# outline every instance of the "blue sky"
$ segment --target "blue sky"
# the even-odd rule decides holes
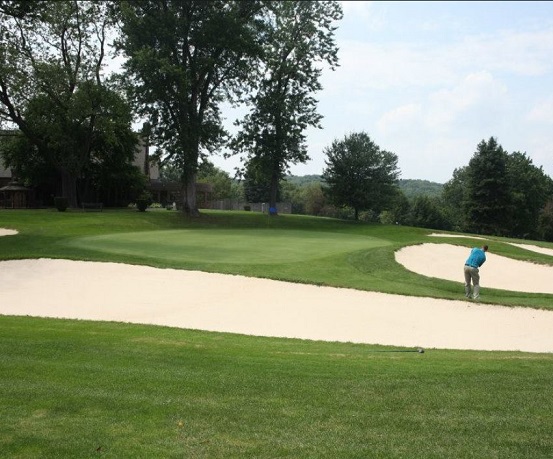
[[[505,150],[526,152],[536,166],[541,166],[548,175],[553,177],[553,2],[413,2],[347,2],[343,3],[344,17],[338,24],[336,35],[341,65],[334,72],[326,70],[322,78],[323,90],[317,94],[319,111],[324,117],[322,130],[308,129],[308,149],[311,159],[305,164],[290,167],[294,175],[321,174],[325,166],[324,149],[351,132],[366,132],[380,148],[397,154],[402,179],[426,179],[444,184],[450,179],[455,169],[467,165],[481,140],[495,137]],[[232,173],[239,160],[210,157],[217,166]],[[229,127],[234,117],[230,111],[227,115]]]

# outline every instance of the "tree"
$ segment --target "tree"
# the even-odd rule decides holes
[[[337,48],[334,38],[334,22],[342,19],[342,11],[338,1],[286,1],[282,2],[268,2],[267,19],[269,26],[264,42],[264,50],[261,68],[261,79],[258,91],[247,100],[253,109],[239,124],[242,129],[233,142],[235,153],[246,152],[249,162],[255,162],[256,169],[269,186],[269,207],[277,208],[279,182],[284,176],[290,164],[304,163],[308,158],[304,129],[308,127],[320,127],[321,116],[316,109],[317,102],[313,95],[322,88],[320,81],[322,70],[320,63],[327,63],[332,70],[338,65]]]
[[[270,185],[266,179],[263,166],[259,164],[258,158],[252,158],[247,165],[243,177],[243,181],[245,197],[247,202],[260,203],[258,202],[269,203],[271,194]],[[280,186],[277,190],[277,195],[275,202],[280,201]]]
[[[133,155],[137,138],[132,134],[130,109],[112,88],[106,85],[103,72],[106,41],[112,22],[110,5],[101,1],[66,1],[56,2],[4,2],[0,5],[1,27],[4,42],[0,52],[0,117],[13,123],[36,149],[35,153],[56,168],[61,178],[62,192],[73,208],[77,205],[77,181],[89,162],[107,154]]]
[[[453,177],[444,185],[442,193],[442,200],[444,204],[444,211],[446,218],[450,223],[453,230],[459,231],[467,231],[468,226],[468,219],[465,213],[468,186],[468,166],[460,168],[456,168],[453,173]]]
[[[507,174],[507,154],[495,138],[491,137],[488,141],[482,141],[477,145],[477,150],[469,162],[467,180],[467,194],[465,204],[465,210],[468,221],[468,229],[473,232],[486,234],[505,235],[508,231],[512,221],[513,210],[511,198],[509,191],[509,180]]]
[[[440,230],[445,230],[449,229],[448,224],[437,198],[433,198],[423,195],[419,195],[414,198],[411,208],[409,225],[417,227],[428,228]]]
[[[325,196],[320,182],[312,182],[303,186],[301,194],[304,202],[305,214],[312,215],[319,216],[322,210],[325,206],[326,202]]]
[[[380,218],[381,223],[386,224],[410,224],[411,203],[401,188],[398,188],[395,194],[391,198],[387,209],[381,213]]]
[[[540,213],[538,230],[541,238],[547,241],[553,241],[553,198],[551,198],[545,205]]]
[[[232,181],[228,173],[214,166],[214,164],[208,161],[203,161],[199,168],[198,175],[198,182],[211,184],[213,187],[212,199],[217,200],[230,199],[232,196]]]
[[[355,220],[359,219],[359,210],[371,210],[379,214],[395,195],[397,191],[397,181],[400,172],[397,165],[398,157],[393,153],[381,150],[370,138],[365,132],[346,135],[342,141],[335,140],[330,147],[325,149],[326,158],[325,162],[326,168],[323,172],[322,178],[326,184],[327,195],[334,204],[350,206],[354,209]]]
[[[525,153],[515,152],[508,155],[506,167],[509,184],[510,199],[512,204],[513,211],[512,220],[512,224],[509,230],[511,235],[524,238],[529,237],[539,237],[538,229],[540,214],[546,203],[553,195],[553,180],[543,172],[543,168],[534,166],[532,161]]]
[[[258,1],[138,0],[119,2],[122,34],[118,47],[127,57],[124,67],[129,85],[129,93],[137,108],[138,114],[150,122],[152,140],[180,170],[184,187],[183,210],[190,215],[199,215],[196,203],[195,185],[200,159],[219,145],[226,135],[221,125],[219,103],[225,100],[235,101],[248,88],[260,49],[257,42],[260,38],[259,17],[263,4]]]

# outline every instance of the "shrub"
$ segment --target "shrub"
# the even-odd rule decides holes
[[[54,204],[58,211],[63,212],[68,208],[68,200],[66,197],[62,197],[58,196],[59,197],[54,197]]]
[[[144,191],[136,200],[136,206],[138,210],[139,211],[144,212],[148,206],[152,204],[153,202],[152,197],[150,193],[146,191]]]

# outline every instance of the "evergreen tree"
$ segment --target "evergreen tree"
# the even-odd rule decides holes
[[[468,221],[467,229],[472,232],[485,234],[506,235],[511,227],[513,214],[513,206],[509,188],[509,180],[507,174],[507,154],[492,136],[487,142],[483,141],[478,144],[477,150],[469,162],[467,180],[467,194],[465,203],[465,210]]]

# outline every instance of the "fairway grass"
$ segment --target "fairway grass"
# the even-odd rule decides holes
[[[87,457],[146,458],[368,458],[440,458],[449,457],[534,459],[553,457],[553,439],[551,435],[553,396],[553,355],[509,352],[429,351],[423,354],[387,347],[281,339],[268,339],[158,327],[66,320],[2,317],[0,331],[0,441],[3,457],[36,458]]]

